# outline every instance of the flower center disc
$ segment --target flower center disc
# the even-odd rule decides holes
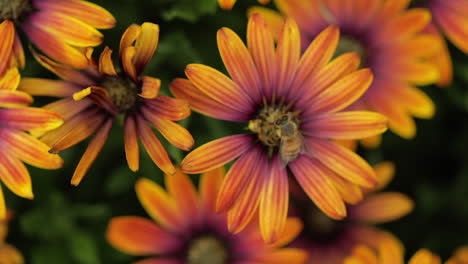
[[[358,40],[357,40],[351,36],[342,35],[340,38],[337,48],[334,55],[336,57],[348,52],[356,52],[361,58],[364,62],[363,58],[365,58],[365,50],[363,44]]]
[[[30,0],[0,0],[0,22],[4,20],[9,19],[15,20],[19,18],[24,11],[31,8],[29,1]]]
[[[137,99],[138,89],[137,85],[130,79],[125,77],[115,76],[106,76],[100,85],[106,89],[112,98],[115,105],[119,108],[122,113],[132,108],[135,104]]]
[[[208,264],[206,263],[215,264],[228,264],[228,253],[224,245],[217,239],[213,237],[202,237],[196,239],[192,241],[191,245],[188,251],[187,260],[187,264]]]

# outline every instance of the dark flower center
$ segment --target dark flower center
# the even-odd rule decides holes
[[[0,22],[8,19],[15,20],[21,17],[21,16],[24,12],[32,9],[31,5],[29,0],[0,0]]]
[[[337,221],[332,219],[326,215],[318,208],[310,202],[304,211],[303,219],[305,224],[303,232],[306,234],[307,238],[319,242],[333,242],[342,232],[345,225],[345,221]]]
[[[101,83],[101,86],[104,87],[112,98],[114,103],[119,109],[122,113],[132,108],[135,104],[137,100],[138,95],[138,86],[134,81],[127,77],[115,76],[106,76]]]
[[[222,242],[214,237],[210,236],[205,236],[194,239],[191,243],[188,250],[187,259],[186,263],[191,264],[208,264],[206,263],[215,264],[227,264],[229,259],[229,255],[227,250],[225,246]]]
[[[280,103],[277,105],[264,103],[263,107],[255,118],[249,121],[248,129],[257,134],[258,138],[264,145],[268,147],[269,155],[271,158],[274,152],[277,148],[281,155],[288,156],[288,161],[295,159],[299,153],[302,145],[302,137],[299,129],[300,121],[298,117],[300,112],[296,111],[290,111],[291,106]]]
[[[410,7],[427,7],[428,3],[429,5],[430,0],[411,0],[410,3]]]
[[[361,58],[364,62],[365,55],[366,57],[364,45],[363,46],[362,42],[348,35],[341,35],[339,41],[338,46],[335,52],[335,57],[337,57],[345,53],[350,52],[356,52]]]

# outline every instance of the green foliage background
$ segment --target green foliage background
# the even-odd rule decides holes
[[[122,215],[146,215],[137,200],[133,188],[135,180],[140,177],[147,177],[162,183],[162,173],[150,160],[146,154],[141,155],[141,170],[133,174],[127,167],[123,150],[122,127],[116,126],[93,167],[78,188],[69,184],[74,169],[86,146],[87,141],[60,154],[66,162],[62,170],[46,171],[30,167],[36,200],[31,201],[19,198],[6,191],[8,207],[14,209],[16,217],[11,223],[8,241],[16,246],[24,253],[27,263],[35,264],[68,263],[72,264],[127,263],[135,259],[112,248],[105,240],[104,236],[107,223],[111,217]],[[404,140],[387,131],[382,148],[374,150],[359,150],[372,164],[386,159],[395,162],[397,169],[396,177],[388,189],[403,192],[411,196],[416,202],[416,208],[413,213],[401,220],[384,226],[401,238],[405,244],[409,255],[424,246],[447,258],[458,245],[468,244],[468,88],[468,56],[450,46],[454,61],[455,76],[453,85],[445,89],[432,86],[423,88],[437,104],[437,113],[433,120],[417,120],[418,134],[414,140]],[[147,75],[159,78],[163,81],[163,93],[168,93],[168,85],[174,77],[184,77],[183,71],[187,63],[202,63],[224,70],[216,45],[216,31],[223,26],[233,29],[245,40],[246,8],[257,3],[253,0],[239,0],[233,11],[225,11],[218,8],[215,0],[111,0],[92,0],[113,13],[117,20],[117,25],[114,29],[103,31],[106,38],[103,46],[97,48],[97,54],[106,44],[117,52],[120,36],[129,24],[150,21],[160,25],[160,42],[157,52],[146,71]],[[193,133],[197,147],[203,143],[244,129],[240,126],[194,114],[182,123]],[[26,68],[22,74],[26,77],[56,77],[39,66],[29,55]],[[176,165],[185,154],[166,144]],[[47,100],[36,98],[36,105],[42,106]]]

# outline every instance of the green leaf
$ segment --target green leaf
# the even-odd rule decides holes
[[[214,14],[217,9],[217,4],[216,0],[186,0],[182,1],[179,1],[170,9],[162,13],[164,19],[170,21],[179,18],[191,22],[196,22],[201,16],[209,14]]]

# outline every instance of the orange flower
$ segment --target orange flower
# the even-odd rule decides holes
[[[413,203],[411,199],[403,194],[395,192],[389,192],[375,193],[387,185],[392,179],[394,172],[394,165],[389,162],[383,162],[374,167],[378,180],[378,186],[372,190],[359,188],[358,186],[352,186],[336,178],[334,183],[342,196],[349,204],[348,209],[348,217],[340,221],[336,221],[328,217],[307,200],[304,194],[295,184],[291,185],[291,209],[292,216],[299,217],[304,223],[304,229],[292,245],[304,249],[310,254],[307,263],[341,264],[355,246],[362,244],[372,248],[377,248],[377,239],[383,231],[375,227],[374,224],[385,223],[398,219],[408,214],[413,209]]]
[[[0,179],[12,192],[21,197],[31,199],[33,198],[32,186],[29,173],[23,162],[45,169],[56,169],[61,167],[63,162],[59,156],[48,153],[49,147],[45,144],[29,134],[28,132],[36,133],[57,128],[62,124],[61,117],[57,114],[47,110],[27,106],[32,103],[32,98],[27,94],[16,90],[20,80],[20,76],[17,68],[11,68],[4,76],[0,78],[0,145],[3,149],[0,153]],[[0,187],[0,220],[6,217],[6,210],[3,193]]]
[[[0,57],[8,59],[0,61],[0,75],[10,66],[24,67],[25,61],[23,48],[18,35],[15,31],[15,23],[19,26],[33,43],[46,54],[56,60],[82,69],[88,65],[87,57],[83,53],[83,48],[90,46],[97,46],[102,42],[103,36],[96,28],[105,29],[114,27],[115,18],[106,10],[90,2],[79,0],[0,0],[0,37],[2,41],[0,45]]]
[[[404,264],[404,248],[400,241],[391,234],[389,233],[382,233],[378,239],[376,240],[377,248],[373,249],[363,245],[356,246],[353,250],[352,254],[344,260],[343,264]],[[440,264],[441,262],[440,257],[432,253],[426,249],[421,249],[414,254],[408,262],[408,264]]]
[[[8,231],[8,222],[11,217],[11,213],[10,211],[6,219],[2,220],[0,220],[0,259],[2,264],[23,264],[24,260],[22,254],[13,246],[7,243],[6,242],[6,238]]]
[[[419,8],[407,9],[410,1],[406,0],[358,0],[348,1],[324,0],[275,0],[277,7],[283,14],[296,20],[302,33],[304,49],[324,28],[330,25],[338,26],[342,34],[336,55],[349,51],[359,52],[363,61],[361,67],[369,67],[374,75],[373,83],[360,99],[350,106],[349,110],[369,110],[381,113],[388,117],[390,130],[404,138],[413,138],[416,133],[416,126],[413,117],[422,118],[433,118],[435,107],[432,101],[428,96],[415,86],[427,85],[440,81],[440,74],[437,67],[432,62],[433,57],[441,51],[441,43],[435,35],[422,32],[430,24],[431,16],[429,10]],[[264,14],[275,32],[279,32],[278,26],[283,18],[280,14],[265,8],[257,7],[249,10],[249,14],[258,13]],[[375,138],[373,142],[380,142]]]
[[[106,47],[102,53],[97,64],[90,58],[90,63],[85,70],[75,70],[69,66],[56,63],[41,55],[36,55],[36,59],[44,66],[63,79],[63,81],[31,78],[22,80],[19,88],[33,95],[66,97],[43,107],[61,114],[64,118],[64,125],[57,129],[43,134],[39,137],[51,147],[50,152],[57,153],[75,145],[94,134],[94,138],[90,142],[77,167],[71,181],[72,185],[78,185],[103,147],[115,119],[122,114],[124,118],[124,134],[125,152],[128,164],[132,171],[137,171],[139,167],[139,138],[154,163],[166,173],[173,174],[175,169],[165,149],[148,124],[152,124],[169,142],[180,149],[190,150],[194,142],[192,136],[185,128],[174,122],[184,119],[191,114],[187,102],[162,95],[158,95],[160,87],[160,80],[149,76],[140,76],[147,64],[151,59],[158,45],[159,29],[158,25],[150,23],[144,23],[140,25],[133,25],[128,28],[123,35],[120,44],[120,61],[123,70],[118,73],[111,59],[112,50]],[[91,49],[87,56],[91,56]]]
[[[140,179],[135,186],[139,200],[149,215],[153,218],[154,222],[141,217],[133,216],[115,217],[110,221],[107,232],[107,239],[115,247],[129,254],[137,256],[152,256],[151,258],[134,263],[137,264],[164,263],[171,264],[204,263],[255,264],[286,263],[295,264],[304,263],[307,255],[304,251],[292,248],[281,248],[292,240],[300,232],[302,225],[297,219],[291,218],[286,221],[286,227],[276,244],[265,245],[255,224],[251,224],[242,232],[236,235],[229,233],[226,227],[227,216],[215,213],[215,203],[224,175],[224,170],[220,168],[201,175],[199,195],[187,175],[179,172],[173,175],[165,175],[165,181],[168,191],[163,190],[160,186],[147,179]]]
[[[235,4],[237,0],[218,0],[218,3],[221,8],[227,10],[231,10],[234,5]],[[270,2],[270,0],[258,0],[258,2],[264,5]]]
[[[468,246],[464,246],[457,249],[454,254],[445,264],[468,264]]]
[[[231,78],[208,66],[197,64],[188,65],[185,72],[189,79],[176,79],[171,85],[171,91],[179,98],[189,101],[193,109],[215,118],[247,124],[250,133],[229,136],[207,143],[188,154],[181,163],[182,170],[188,173],[206,172],[238,158],[230,169],[224,182],[217,203],[217,209],[221,212],[228,211],[229,230],[236,233],[242,230],[258,210],[261,231],[265,240],[271,243],[276,240],[283,229],[288,209],[288,167],[304,190],[320,209],[333,218],[340,219],[346,216],[346,210],[341,196],[331,179],[335,177],[347,182],[369,187],[376,184],[374,171],[364,160],[354,153],[334,143],[329,139],[355,139],[378,134],[386,131],[386,119],[380,114],[361,111],[342,111],[364,93],[372,81],[372,73],[367,69],[356,71],[360,58],[354,53],[345,54],[330,62],[339,38],[339,32],[336,27],[329,27],[316,38],[301,57],[299,29],[293,20],[287,20],[276,48],[271,34],[262,16],[255,15],[250,18],[247,30],[248,48],[232,30],[225,28],[218,30],[218,49]]]

